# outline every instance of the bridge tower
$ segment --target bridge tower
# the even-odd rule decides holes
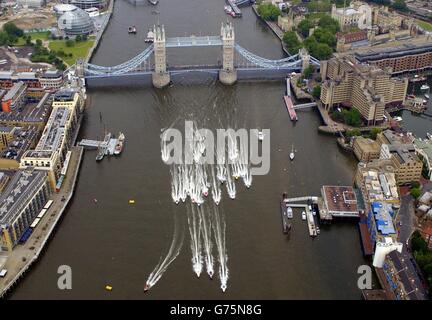
[[[232,23],[228,22],[226,23],[222,23],[221,29],[222,47],[222,51],[223,59],[222,68],[219,72],[219,78],[220,82],[226,85],[231,85],[235,83],[237,79],[237,73],[234,67],[235,40],[234,31]]]
[[[159,26],[154,26],[153,30],[154,34],[154,49],[155,69],[152,75],[152,79],[153,85],[157,88],[162,88],[169,84],[170,80],[170,76],[167,71],[166,64],[166,55],[165,34],[165,30],[163,24],[162,26],[158,25]]]
[[[309,66],[310,62],[310,57],[309,53],[305,48],[301,48],[299,51],[299,57],[301,58],[302,62],[302,72]]]

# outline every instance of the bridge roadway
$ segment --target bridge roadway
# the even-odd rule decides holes
[[[152,70],[148,71],[139,71],[115,75],[85,75],[86,83],[89,87],[122,86],[151,86]],[[171,74],[174,85],[179,80],[183,81],[185,76],[188,75],[187,79],[192,81],[207,79],[211,77],[217,80],[220,67],[216,65],[203,65],[201,66],[177,66],[169,67],[167,71]],[[301,72],[301,68],[289,68],[289,70],[282,68],[277,70],[260,68],[248,68],[236,67],[237,75],[237,79],[240,81],[257,81],[280,80],[284,80],[287,74],[293,71]]]
[[[183,47],[207,46],[222,46],[222,40],[220,36],[192,36],[188,37],[179,37],[167,38],[165,44],[166,48]]]

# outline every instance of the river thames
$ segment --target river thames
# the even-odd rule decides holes
[[[352,185],[356,160],[338,149],[335,137],[319,134],[317,129],[321,121],[315,110],[299,112],[299,122],[293,125],[283,104],[284,82],[242,82],[228,88],[209,78],[192,81],[193,75],[180,80],[173,86],[162,91],[147,87],[90,89],[88,106],[80,135],[81,139],[101,137],[104,127],[114,133],[121,131],[126,134],[126,146],[121,156],[108,158],[97,164],[94,151],[86,151],[73,200],[42,257],[9,296],[13,299],[227,299],[361,299],[361,294],[357,286],[357,267],[368,262],[363,259],[357,223],[350,221],[340,221],[321,228],[321,234],[313,240],[308,234],[306,225],[296,210],[290,240],[282,234],[279,201],[282,193],[287,192],[289,196],[319,195],[322,184]],[[271,132],[270,173],[264,176],[254,176],[251,189],[238,182],[236,200],[229,199],[225,191],[219,208],[226,218],[226,247],[229,271],[228,290],[223,294],[217,275],[212,281],[204,274],[198,279],[192,270],[190,240],[186,219],[186,205],[176,205],[172,202],[169,167],[161,161],[160,132],[175,121],[181,124],[185,120],[195,120],[202,126],[217,128],[219,124],[241,128],[269,128]],[[115,65],[131,58],[148,46],[144,42],[149,27],[158,22],[163,23],[168,37],[190,35],[219,35],[221,21],[233,20],[237,41],[243,47],[260,56],[271,59],[283,58],[279,40],[256,17],[250,8],[243,8],[243,18],[232,20],[223,11],[224,1],[192,0],[160,1],[157,15],[151,5],[134,6],[124,0],[116,0],[113,17],[91,62],[101,65]],[[185,232],[182,250],[157,283],[147,294],[142,293],[145,281],[170,245],[173,235],[173,223],[177,218]],[[213,64],[220,59],[221,48],[189,48],[185,49],[168,49],[168,64]],[[68,264],[72,269],[72,290],[61,291],[57,287],[57,267]],[[297,151],[295,160],[291,163],[288,156],[293,143]],[[128,35],[127,27],[134,24],[138,30],[137,35]],[[105,290],[106,284],[113,287],[111,293]],[[128,204],[129,199],[135,199],[135,205]]]

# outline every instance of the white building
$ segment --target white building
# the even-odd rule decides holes
[[[368,4],[360,2],[354,1],[349,7],[345,8],[337,8],[334,3],[332,7],[331,17],[339,22],[342,29],[345,29],[351,27],[357,27],[362,30],[366,29],[372,26],[372,9]]]

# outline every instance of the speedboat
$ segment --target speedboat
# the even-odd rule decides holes
[[[287,217],[289,218],[293,218],[293,211],[291,207],[288,207],[287,210]]]
[[[427,100],[428,99],[430,98],[429,94],[425,94],[424,96]]]
[[[150,29],[147,34],[147,36],[145,40],[145,43],[153,43],[154,41],[154,34],[152,30]]]
[[[128,33],[131,34],[136,34],[137,32],[137,30],[135,26],[129,26],[128,29]]]
[[[306,220],[306,215],[305,211],[302,211],[302,220]]]
[[[157,5],[159,1],[160,0],[148,0],[149,3],[153,5]]]
[[[144,292],[147,292],[150,288],[150,286],[146,283],[144,287]]]
[[[429,85],[425,84],[423,84],[420,88],[420,90],[429,90],[430,89]]]
[[[258,139],[259,141],[263,141],[264,137],[264,135],[262,131],[259,131],[258,134]]]
[[[428,131],[426,134],[426,135],[429,140],[432,140],[432,133],[431,135]]]
[[[401,122],[403,120],[402,117],[398,116],[396,117],[393,118],[393,119],[398,122]]]
[[[289,155],[290,160],[292,161],[293,160],[295,156],[294,149],[293,145],[292,144],[292,149]]]

